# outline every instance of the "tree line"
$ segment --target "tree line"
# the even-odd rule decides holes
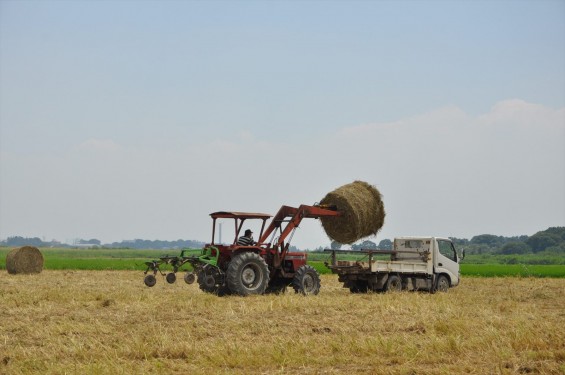
[[[499,254],[503,255],[522,254],[537,254],[548,255],[565,254],[565,227],[550,227],[531,236],[524,235],[520,236],[507,237],[488,234],[477,235],[469,239],[450,237],[458,249],[465,249],[467,254]],[[174,241],[137,239],[103,244],[97,239],[80,239],[71,245],[53,241],[46,242],[37,237],[30,238],[18,236],[14,236],[0,242],[0,246],[19,247],[24,246],[47,247],[89,247],[147,249],[167,249],[200,248],[206,244],[200,241],[179,239]],[[352,250],[369,249],[379,249],[388,250],[392,249],[393,243],[391,239],[384,239],[377,243],[367,240],[351,245]],[[339,249],[343,246],[334,240],[329,247],[333,249]],[[319,247],[314,251],[322,251],[325,247]],[[291,246],[291,250],[298,251],[297,247]]]
[[[147,240],[139,239],[108,243],[103,245],[99,239],[92,239],[86,240],[82,239],[78,239],[72,244],[66,244],[56,241],[44,241],[37,237],[28,238],[30,237],[13,236],[9,237],[5,240],[0,242],[0,246],[17,247],[25,246],[46,247],[69,248],[82,248],[86,247],[95,248],[147,249],[171,249],[194,248],[200,248],[204,246],[204,242],[193,240],[187,240],[179,239],[174,241],[158,240]]]
[[[565,254],[565,227],[551,227],[543,231],[540,231],[531,236],[524,235],[520,236],[507,237],[488,234],[477,235],[469,239],[450,237],[450,238],[458,249],[465,249],[466,254],[490,254],[495,255],[499,254],[503,255],[522,254],[542,254],[546,255]],[[366,249],[374,249],[391,250],[393,245],[392,241],[388,239],[383,239],[378,244],[372,241],[367,240],[351,245],[351,249],[355,250]],[[333,240],[331,244],[331,249],[340,249],[343,245]],[[325,250],[321,246],[317,251]]]

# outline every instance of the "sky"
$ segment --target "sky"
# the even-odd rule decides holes
[[[133,239],[188,240],[210,241],[212,222],[208,214],[217,211],[243,211],[275,214],[282,205],[314,204],[337,187],[358,180],[367,181],[381,191],[387,215],[383,228],[371,242],[410,234],[468,238],[484,233],[507,236],[530,235],[553,226],[565,226],[565,0],[518,1],[100,1],[0,0],[0,239],[15,236],[60,240],[97,238],[104,243]],[[302,249],[330,245],[318,220],[304,220],[291,243]],[[227,239],[232,224],[222,224]]]

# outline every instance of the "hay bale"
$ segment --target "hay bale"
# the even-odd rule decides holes
[[[6,268],[9,274],[23,274],[40,273],[43,269],[44,259],[42,254],[37,247],[25,246],[14,249],[7,254],[6,259]]]
[[[344,185],[327,194],[320,202],[320,204],[336,205],[338,210],[343,214],[338,217],[324,217],[320,218],[324,229],[326,233],[331,239],[343,244],[350,244],[360,239],[371,235],[375,235],[382,227],[384,223],[385,215],[384,205],[382,201],[380,192],[373,186],[363,181],[355,181],[352,183]]]

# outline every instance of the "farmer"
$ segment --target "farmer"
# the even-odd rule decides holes
[[[237,245],[242,246],[252,246],[257,243],[254,241],[252,236],[253,232],[249,229],[247,229],[244,235],[238,238]]]

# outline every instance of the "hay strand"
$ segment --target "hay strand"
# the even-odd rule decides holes
[[[384,205],[382,201],[380,192],[373,186],[363,181],[355,181],[352,183],[344,185],[327,194],[319,203],[323,204],[336,205],[342,215],[338,217],[321,217],[322,225],[326,233],[331,239],[343,244],[350,244],[360,239],[368,236],[377,234],[384,224],[385,214]]]
[[[7,254],[6,259],[6,268],[9,274],[25,274],[40,273],[43,269],[44,259],[42,254],[37,247],[25,246],[14,249]]]

